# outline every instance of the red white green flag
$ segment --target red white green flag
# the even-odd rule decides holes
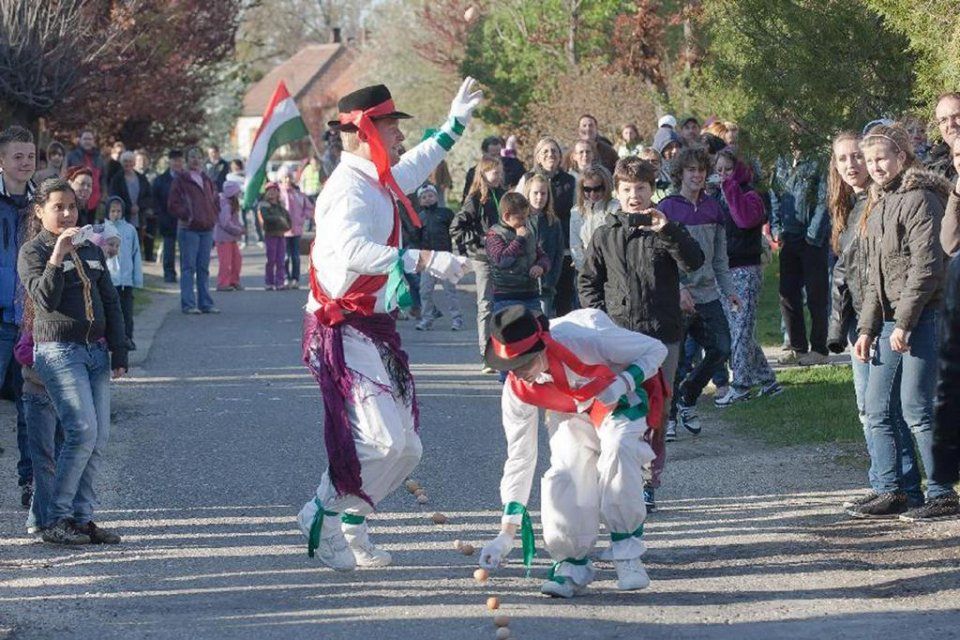
[[[254,141],[247,165],[247,179],[243,204],[244,209],[252,209],[258,200],[263,186],[266,181],[267,163],[277,148],[308,136],[308,131],[299,111],[284,82],[281,79],[268,105]]]

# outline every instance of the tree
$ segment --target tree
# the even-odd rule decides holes
[[[909,106],[915,57],[905,53],[908,47],[906,39],[887,28],[880,17],[858,2],[835,2],[828,0],[713,0],[705,4],[702,25],[709,39],[704,68],[695,82],[695,98],[702,111],[722,114],[725,119],[735,119],[745,128],[764,157],[769,160],[795,145],[808,152],[821,151],[835,132],[842,129],[860,129],[865,123],[882,115],[896,116]]]

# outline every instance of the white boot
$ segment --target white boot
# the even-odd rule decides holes
[[[356,569],[356,560],[340,528],[339,515],[331,512],[324,515],[321,530],[319,543],[315,551],[316,557],[325,565],[337,571],[350,571]],[[298,524],[301,530],[309,539],[314,520],[320,508],[316,500],[311,500],[305,504],[298,515]]]
[[[367,524],[363,522],[362,524],[350,524],[342,523],[342,531],[347,543],[355,558],[357,565],[361,567],[385,567],[391,564],[392,559],[389,553],[376,547],[369,539]]]
[[[569,566],[581,581],[579,582],[569,575],[559,575],[566,572],[564,568],[565,563],[561,562],[551,571],[551,577],[541,585],[541,593],[552,597],[571,598],[586,591],[588,585],[594,580],[595,571],[591,562],[582,567]]]
[[[622,590],[636,590],[643,589],[649,586],[650,580],[640,558],[626,560],[615,560],[614,563],[618,578],[618,588]]]

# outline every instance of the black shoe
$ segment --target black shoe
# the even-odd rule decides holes
[[[960,516],[960,500],[955,492],[927,500],[925,504],[907,511],[899,516],[900,520],[911,522],[932,521],[942,519],[955,518]]]
[[[93,520],[84,525],[79,525],[75,528],[89,537],[91,544],[117,544],[121,542],[121,536],[112,531],[98,527]]]
[[[42,531],[41,537],[44,542],[52,544],[63,545],[79,545],[90,544],[91,540],[88,535],[79,531],[69,519],[62,519],[54,525]]]
[[[652,513],[658,510],[655,501],[655,492],[654,488],[650,487],[644,487],[643,492],[645,505],[647,513]]]
[[[904,513],[908,508],[906,494],[901,492],[890,492],[886,493],[882,493],[873,500],[859,506],[846,509],[846,513],[853,517],[864,519],[896,518],[900,514]]]
[[[21,504],[25,509],[30,507],[33,495],[33,486],[32,482],[28,482],[27,484],[21,485]]]
[[[865,495],[845,500],[842,505],[844,509],[848,509],[862,505],[872,501],[880,495],[876,492],[871,490],[870,492]]]

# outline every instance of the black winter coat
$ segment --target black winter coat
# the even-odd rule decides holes
[[[855,205],[848,215],[846,228],[840,237],[840,251],[833,271],[832,282],[832,301],[827,343],[828,348],[835,353],[841,353],[846,349],[850,329],[854,327],[861,312],[868,271],[865,255],[860,242],[860,221],[867,202],[867,192],[858,195]]]
[[[942,314],[939,374],[933,433],[934,466],[931,474],[934,480],[952,486],[960,480],[960,464],[960,255],[951,261],[948,271],[944,310]]]
[[[486,203],[482,204],[478,195],[466,198],[461,209],[454,217],[450,227],[450,233],[453,244],[459,254],[481,261],[486,261],[486,256],[484,248],[485,237],[489,228],[500,221],[499,210],[499,203],[505,192],[502,188],[496,188],[491,191]]]
[[[584,266],[578,277],[578,288],[582,307],[604,310],[619,326],[654,337],[667,344],[679,342],[682,335],[682,315],[680,307],[680,271],[693,272],[704,264],[704,252],[683,225],[670,222],[658,233],[627,227],[624,215],[617,213],[608,217],[608,223],[596,230],[586,251]]]

